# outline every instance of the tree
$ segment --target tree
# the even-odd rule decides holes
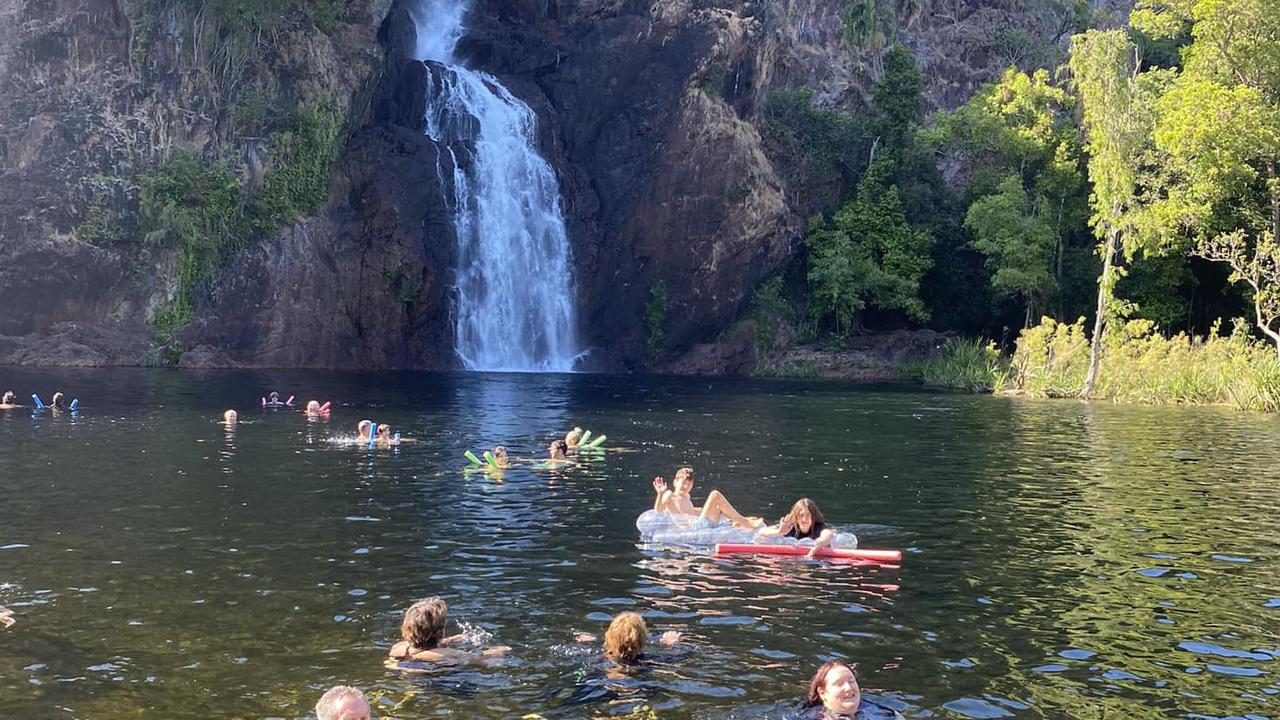
[[[1078,234],[1087,213],[1087,198],[1080,160],[1080,139],[1072,118],[1073,98],[1066,90],[1054,84],[1043,69],[1030,75],[1010,67],[997,82],[986,85],[958,110],[940,115],[933,127],[919,133],[923,143],[961,163],[968,175],[969,212],[964,224],[978,238],[970,244],[984,253],[996,289],[1025,298],[1027,312],[1034,316],[1034,306],[1045,310],[1052,294],[1061,301],[1064,263],[1068,243]],[[1028,242],[1028,247],[1017,248],[1018,237]],[[1043,260],[1043,272],[1030,264]],[[1021,234],[1012,230],[1016,224],[1023,224]]]
[[[1176,2],[1141,4],[1132,17],[1140,29],[1154,37],[1169,37],[1189,31],[1193,42],[1184,51],[1185,66],[1158,103],[1154,141],[1170,158],[1169,185],[1145,215],[1144,228],[1152,235],[1167,241],[1188,235],[1194,240],[1196,254],[1231,266],[1233,282],[1244,282],[1252,291],[1256,326],[1280,348],[1280,336],[1273,324],[1280,318],[1280,273],[1277,269],[1276,237],[1280,237],[1280,30],[1280,17],[1271,3],[1264,0],[1180,0]]]
[[[975,201],[966,214],[965,225],[974,235],[973,247],[985,256],[988,267],[993,271],[992,284],[998,290],[1022,298],[1026,308],[1024,327],[1030,326],[1037,307],[1043,307],[1046,296],[1054,289],[1054,277],[1050,270],[1058,233],[1036,211],[1018,177],[1009,176],[996,191]]]
[[[1134,46],[1123,30],[1091,30],[1073,37],[1069,65],[1080,100],[1089,158],[1088,171],[1094,188],[1090,200],[1093,213],[1091,220],[1096,236],[1101,240],[1099,249],[1103,262],[1099,283],[1089,368],[1080,396],[1089,398],[1096,381],[1107,317],[1114,308],[1114,286],[1118,278],[1117,253],[1122,251],[1129,257],[1141,247],[1139,235],[1134,230],[1134,210],[1138,203],[1139,158],[1145,149],[1151,126],[1153,84],[1140,73]]]
[[[874,162],[859,184],[856,196],[825,222],[818,218],[811,220],[806,243],[810,252],[808,278],[813,291],[813,312],[819,319],[833,317],[838,332],[844,333],[854,325],[857,314],[869,304],[881,309],[901,309],[912,319],[924,321],[929,315],[919,296],[920,280],[932,263],[931,253],[932,239],[928,233],[910,226],[905,217],[896,185],[887,182],[892,172],[891,160],[882,157]]]

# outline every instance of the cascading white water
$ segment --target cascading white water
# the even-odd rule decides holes
[[[425,133],[453,158],[453,205],[458,243],[456,331],[455,348],[466,369],[497,371],[571,371],[579,353],[576,338],[571,255],[556,178],[550,166],[535,150],[535,117],[530,108],[504,88],[493,76],[455,64],[453,53],[463,31],[465,0],[420,0],[413,14],[417,33],[416,59],[441,63],[430,67]],[[459,152],[470,153],[470,157],[456,157]]]

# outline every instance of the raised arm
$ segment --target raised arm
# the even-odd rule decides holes
[[[657,512],[665,512],[669,511],[669,505],[673,493],[668,489],[667,484],[664,478],[659,476],[654,478],[653,485],[656,495],[653,510]]]
[[[778,537],[783,536],[790,532],[792,528],[785,515],[777,524],[758,529],[757,534],[764,537]]]

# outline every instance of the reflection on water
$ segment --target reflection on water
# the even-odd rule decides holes
[[[517,375],[368,375],[283,372],[189,374],[154,371],[12,371],[5,385],[61,388],[82,399],[79,415],[0,410],[0,604],[14,610],[18,625],[0,633],[0,695],[14,717],[125,718],[144,712],[168,718],[304,716],[324,688],[339,681],[370,688],[382,717],[591,718],[651,707],[663,718],[791,718],[814,667],[835,656],[856,662],[867,695],[912,717],[1274,717],[1280,701],[1276,514],[1280,427],[1274,418],[1207,409],[1154,409],[869,391],[822,384]],[[719,487],[744,511],[775,519],[800,495],[813,497],[833,525],[858,534],[865,546],[904,548],[901,568],[763,556],[722,556],[637,545],[633,519],[653,502],[649,479],[686,463],[698,469],[697,499]],[[514,648],[497,666],[424,674],[389,673],[381,665],[409,602],[434,593],[448,600],[451,625]],[[572,469],[544,472],[519,466],[498,474],[467,471],[462,452],[506,444],[517,458],[543,457],[548,441],[574,424],[610,435],[612,451]],[[572,641],[577,632],[598,633],[622,609],[643,613],[653,634],[676,628],[686,635],[678,650],[655,648],[649,663],[624,673]],[[329,423],[254,405],[266,389],[335,401]],[[335,443],[365,417],[390,424],[411,441],[396,449]],[[232,432],[216,419],[238,402],[242,421]]]

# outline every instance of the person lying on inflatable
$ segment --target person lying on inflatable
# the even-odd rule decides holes
[[[743,529],[753,529],[764,525],[762,518],[742,516],[719,490],[712,490],[701,507],[695,506],[690,497],[694,484],[692,467],[682,467],[677,470],[672,489],[668,489],[665,479],[659,476],[653,479],[653,486],[657,494],[653,511],[676,516],[689,516],[698,518],[700,522],[712,526],[727,520],[737,527]]]
[[[836,532],[826,526],[822,515],[815,502],[808,498],[801,498],[792,507],[788,514],[782,517],[777,525],[760,529],[757,534],[762,537],[787,537],[814,540],[814,544],[805,557],[812,560],[820,549],[829,545],[836,536]]]

